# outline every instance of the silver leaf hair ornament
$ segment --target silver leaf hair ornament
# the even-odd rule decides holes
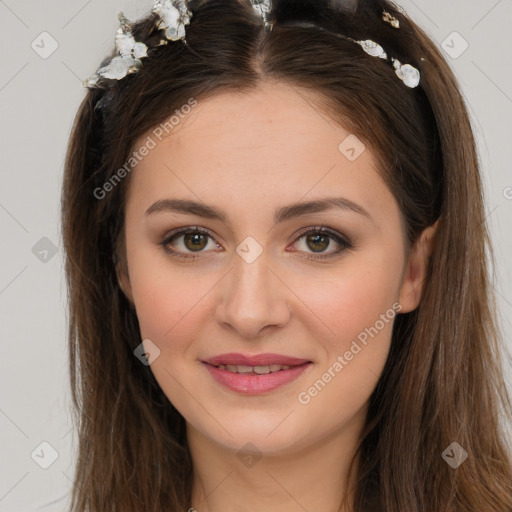
[[[188,9],[185,1],[158,0],[151,11],[155,12],[159,15],[160,20],[157,24],[157,28],[165,30],[166,39],[174,41],[185,38],[185,26],[189,24],[192,14]],[[164,45],[167,41],[163,41]]]
[[[116,47],[120,55],[113,58],[108,65],[100,68],[90,77],[84,82],[84,86],[89,87],[94,87],[98,85],[99,81],[103,78],[119,80],[129,74],[137,71],[141,68],[141,63],[140,59],[147,56],[147,46],[142,43],[136,42],[132,36],[129,22],[121,12],[118,17],[120,24],[115,39]]]
[[[383,11],[382,15],[382,19],[393,27],[397,29],[399,28],[399,20],[395,17],[394,17],[389,13],[387,11]]]
[[[403,64],[398,60],[392,57],[389,57],[382,47],[378,44],[371,40],[357,40],[338,34],[339,35],[360,45],[367,54],[384,59],[389,60],[392,64],[399,79],[409,88],[414,88],[418,86],[420,81],[420,73],[418,69],[408,64]],[[254,8],[263,18],[266,30],[271,31],[272,27],[268,20],[269,14],[271,10],[271,0],[250,0]],[[329,4],[353,14],[357,10],[358,0],[335,0]],[[386,11],[383,11],[382,16],[383,21],[390,24],[395,29],[399,29],[399,20]]]
[[[392,56],[390,59],[381,46],[371,40],[367,40],[357,41],[351,38],[351,40],[360,45],[367,54],[384,59],[389,59],[392,63],[396,74],[404,83],[407,87],[414,88],[418,86],[420,81],[420,72],[414,67],[408,64],[403,64]]]
[[[116,48],[119,54],[112,59],[108,65],[99,68],[96,72],[83,82],[83,86],[87,88],[101,88],[105,79],[119,80],[132,73],[138,72],[142,65],[141,58],[147,57],[147,47],[144,43],[136,42],[131,32],[132,25],[121,11],[118,16],[120,24],[115,39]],[[158,15],[157,28],[163,30],[165,38],[160,41],[159,45],[166,44],[170,41],[176,41],[185,38],[185,26],[189,24],[192,14],[187,7],[187,0],[157,0],[153,7],[152,11]]]
[[[271,9],[271,0],[251,0],[251,3],[254,9],[263,19],[266,31],[271,31],[273,27],[273,24],[269,22],[269,16]]]
[[[118,14],[119,26],[116,34],[115,43],[118,54],[107,64],[101,67],[91,76],[83,82],[83,86],[90,89],[108,87],[114,84],[113,80],[120,80],[129,74],[138,72],[142,66],[141,59],[147,57],[148,47],[143,43],[135,40],[131,31],[132,25],[122,12]],[[151,11],[157,14],[156,28],[163,31],[164,36],[156,46],[166,44],[170,41],[185,40],[186,26],[190,24],[192,13],[188,9],[186,0],[157,0]],[[337,33],[336,35],[352,41],[359,45],[369,55],[387,60],[391,62],[399,79],[409,88],[414,88],[418,86],[420,81],[420,72],[414,67],[408,64],[403,64],[393,57],[389,57],[382,47],[372,40],[356,40]],[[271,0],[250,0],[251,5],[264,21],[265,30],[271,32],[274,24],[268,20],[272,9]],[[399,29],[399,21],[384,10],[382,16],[383,21],[390,24],[395,29]],[[345,9],[357,7],[354,3],[355,0],[343,0],[343,5]]]

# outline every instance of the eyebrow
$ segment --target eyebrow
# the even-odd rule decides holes
[[[373,222],[373,219],[366,209],[354,202],[345,198],[337,197],[327,197],[312,201],[295,203],[277,209],[274,214],[274,223],[277,224],[299,216],[336,209],[354,212],[366,217]],[[162,212],[167,211],[197,216],[220,221],[228,224],[228,217],[225,212],[217,208],[203,203],[190,200],[176,199],[164,199],[156,202],[146,210],[145,215],[147,216],[157,212]]]

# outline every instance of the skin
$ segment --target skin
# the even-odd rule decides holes
[[[413,248],[406,247],[398,204],[377,171],[377,160],[368,148],[353,162],[337,149],[350,133],[314,107],[312,93],[276,83],[261,85],[257,91],[241,94],[225,93],[200,102],[173,131],[148,154],[132,173],[125,213],[127,272],[119,271],[120,286],[136,308],[143,340],[151,340],[161,351],[150,367],[164,392],[185,419],[194,469],[192,506],[200,512],[338,511],[346,490],[343,481],[366,415],[367,402],[383,369],[389,350],[394,318],[381,328],[324,388],[305,405],[298,400],[299,393],[306,391],[349,349],[356,338],[398,302],[402,313],[415,309],[419,302],[435,228],[428,228]],[[275,391],[247,397],[215,382],[201,361],[226,352],[253,354],[268,352],[304,358],[314,362],[300,377]],[[332,209],[273,223],[274,211],[282,206],[329,196],[346,198],[364,208],[371,217],[346,209]],[[144,215],[155,201],[170,198],[191,199],[225,210],[228,222],[167,211]],[[329,259],[313,261],[306,257],[333,253],[341,246],[332,238],[318,248],[298,231],[323,225],[349,239],[354,245]],[[168,254],[160,244],[173,229],[198,226],[211,231],[212,237],[199,238],[199,249],[182,235],[169,244],[172,249],[196,258],[184,259]],[[264,251],[250,264],[235,250],[250,235]],[[255,447],[258,459],[242,459],[238,451],[249,442]],[[134,145],[142,145],[150,131]]]

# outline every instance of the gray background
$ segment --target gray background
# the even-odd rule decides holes
[[[92,73],[112,47],[117,24],[117,12],[122,9],[130,20],[144,15],[155,2],[136,0],[52,0],[45,2],[33,0],[0,0],[0,45],[1,51],[0,94],[1,143],[0,162],[0,228],[2,241],[0,255],[0,309],[2,349],[0,360],[0,427],[1,433],[0,512],[29,511],[64,495],[70,490],[75,452],[69,407],[66,336],[66,293],[63,273],[59,218],[60,191],[66,143],[75,113],[85,93],[80,82]],[[490,225],[496,254],[495,282],[501,326],[508,353],[512,353],[511,325],[512,299],[512,263],[509,255],[512,250],[512,175],[510,165],[512,102],[512,74],[506,38],[512,19],[512,0],[453,1],[399,0],[400,4],[443,49],[459,80],[469,107],[478,143],[486,189],[487,219]],[[64,501],[42,509],[47,512],[65,511]],[[41,442],[48,442],[59,456],[46,470],[39,465],[52,462],[52,449]],[[511,356],[505,362],[508,381],[512,381]],[[51,55],[52,45],[59,45]]]

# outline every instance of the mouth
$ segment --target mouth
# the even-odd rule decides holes
[[[232,373],[237,373],[247,375],[267,375],[267,374],[290,370],[290,368],[295,368],[302,365],[267,365],[259,366],[237,365],[232,365],[220,364],[218,365],[210,365],[216,368],[228,371]],[[308,365],[309,363],[303,363]]]
[[[245,366],[254,368],[270,366],[276,367],[297,366],[311,361],[307,359],[300,358],[278,354],[266,353],[251,355],[247,355],[239,353],[226,353],[208,359],[202,362],[204,362],[214,366],[232,366]],[[277,369],[273,371],[280,371]]]
[[[256,356],[246,356],[239,354],[225,354],[202,362],[206,367],[215,381],[234,391],[245,394],[258,394],[271,391],[293,381],[305,372],[313,363],[309,360],[271,354],[263,354]]]

